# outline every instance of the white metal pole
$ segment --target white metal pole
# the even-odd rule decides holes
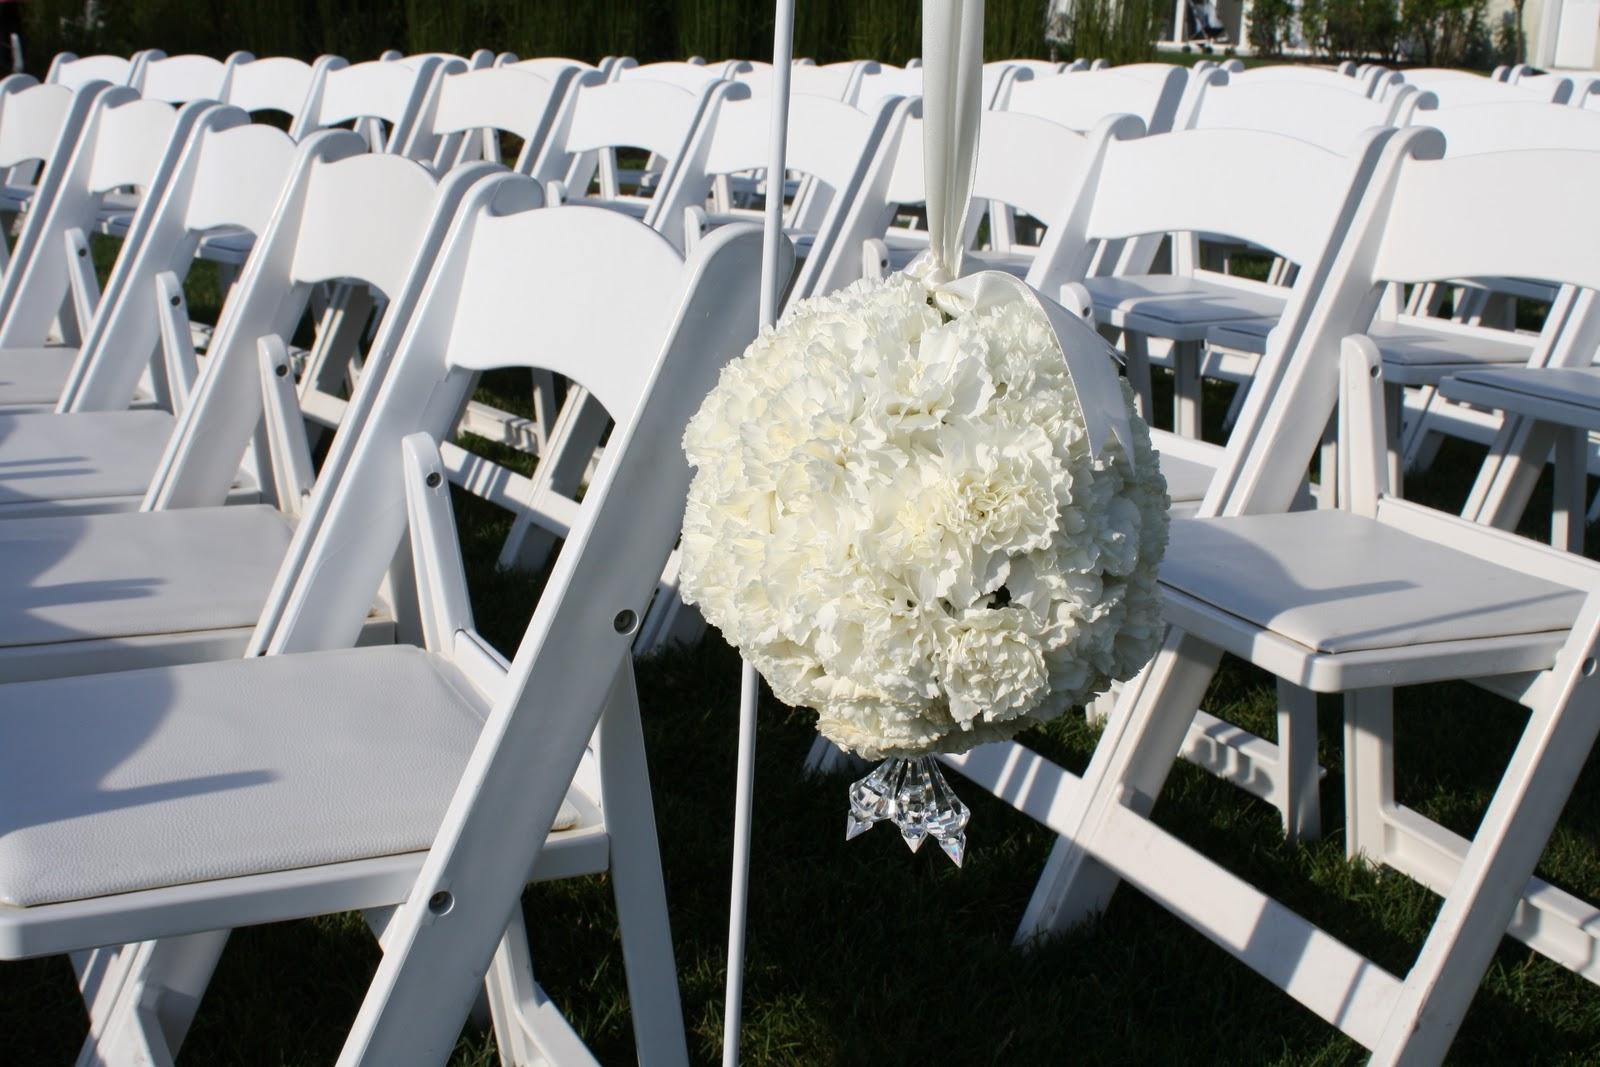
[[[742,664],[731,890],[729,916],[727,981],[725,993],[723,1067],[737,1067],[739,1060],[747,906],[756,722],[759,682],[756,671],[747,661]],[[779,276],[786,172],[786,141],[792,53],[793,0],[776,0],[775,9],[771,93],[771,122],[764,225],[760,319],[763,327],[776,321],[780,288],[785,280]]]

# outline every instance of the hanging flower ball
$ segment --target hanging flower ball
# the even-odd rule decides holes
[[[899,274],[801,302],[727,367],[685,432],[684,449],[695,472],[683,525],[681,590],[760,672],[781,701],[817,710],[821,734],[866,758],[963,751],[1052,719],[1135,674],[1153,654],[1162,633],[1156,571],[1167,541],[1169,501],[1146,425],[1131,414],[1131,391],[1122,387],[1135,442],[1131,457],[1113,440],[1093,458],[1079,401],[1054,332],[1040,310],[1020,300],[952,319],[935,307],[924,282]]]

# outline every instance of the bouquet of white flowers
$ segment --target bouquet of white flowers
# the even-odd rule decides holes
[[[695,473],[682,532],[682,593],[757,667],[781,701],[818,710],[821,733],[867,758],[962,751],[1051,719],[1138,672],[1162,635],[1155,573],[1167,540],[1169,502],[1146,426],[1130,414],[1132,453],[1114,443],[1092,456],[1081,405],[1054,329],[1036,306],[1020,300],[951,319],[940,310],[923,280],[899,275],[802,302],[727,368],[686,431],[684,446]]]

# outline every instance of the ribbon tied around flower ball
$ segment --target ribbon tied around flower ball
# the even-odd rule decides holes
[[[1079,401],[1091,455],[1099,457],[1108,438],[1118,440],[1123,456],[1132,457],[1134,442],[1117,370],[1118,353],[1089,323],[1007,272],[988,270],[961,276],[964,239],[976,173],[978,141],[984,104],[982,78],[983,0],[925,0],[923,7],[923,141],[929,247],[907,267],[906,274],[924,283],[936,308],[956,319],[1019,301],[1030,305],[1043,317],[1054,334]]]

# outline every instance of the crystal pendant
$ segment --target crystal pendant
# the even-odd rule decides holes
[[[893,821],[911,851],[917,851],[925,839],[931,837],[958,867],[964,860],[965,832],[971,811],[954,795],[934,756],[924,756],[910,759],[888,758],[868,775],[852,784],[849,789],[850,813],[847,819],[846,839],[852,839],[884,820]]]

